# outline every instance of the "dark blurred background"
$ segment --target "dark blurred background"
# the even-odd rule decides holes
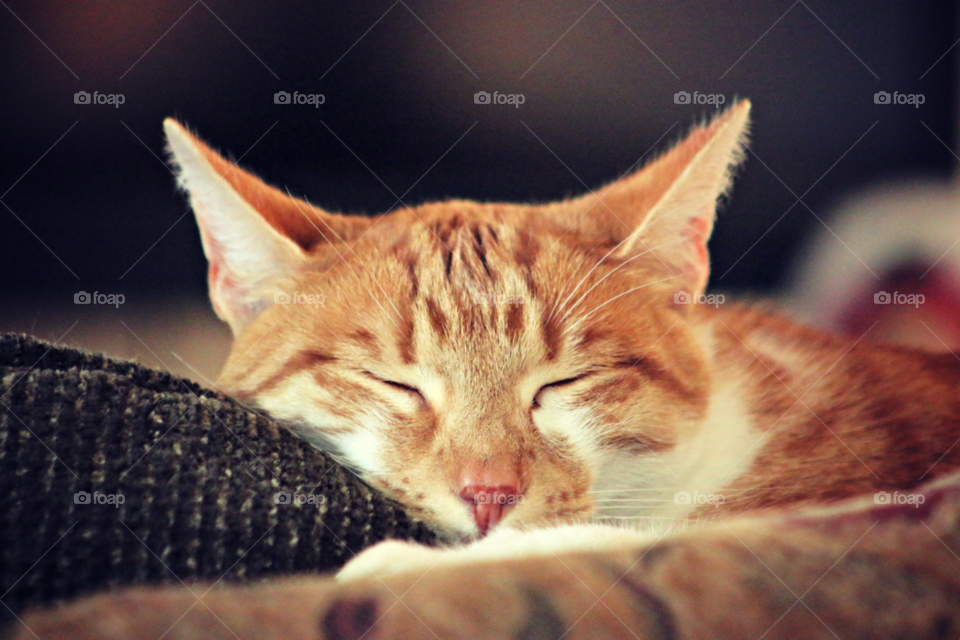
[[[878,182],[922,176],[947,179],[956,167],[957,5],[950,2],[698,1],[541,0],[426,3],[420,0],[366,2],[189,0],[154,2],[6,0],[0,8],[0,110],[0,273],[0,330],[20,330],[144,359],[208,381],[222,361],[229,336],[205,303],[206,268],[195,223],[163,162],[162,118],[173,115],[270,182],[333,211],[371,213],[440,198],[546,201],[596,188],[676,139],[712,106],[674,103],[677,91],[750,97],[754,104],[753,150],[711,242],[714,287],[763,293],[779,286],[802,244],[821,225],[811,211],[828,221],[831,207],[844,195]],[[72,305],[77,291],[125,295],[123,308]],[[274,104],[276,91],[324,94],[322,106]],[[524,94],[522,106],[475,104],[477,91]],[[874,104],[877,91],[925,95],[922,106]],[[122,106],[74,103],[78,91],[124,95]]]

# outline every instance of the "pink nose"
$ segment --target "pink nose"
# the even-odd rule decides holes
[[[461,485],[460,497],[472,508],[480,536],[484,536],[493,528],[498,525],[512,508],[522,500],[520,478],[514,472],[493,472],[487,468],[479,473],[466,473]]]

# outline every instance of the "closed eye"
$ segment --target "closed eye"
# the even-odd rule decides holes
[[[364,373],[374,379],[384,384],[393,388],[404,392],[414,397],[425,404],[426,400],[421,391],[415,387],[402,383],[381,378],[366,370]]]
[[[574,384],[588,377],[593,372],[588,372],[577,376],[559,380],[542,386],[535,395],[534,398],[531,409],[538,409],[541,405],[541,396],[546,390],[559,388]]]

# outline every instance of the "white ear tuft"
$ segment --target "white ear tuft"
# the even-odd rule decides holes
[[[209,283],[212,302],[219,317],[228,323],[235,336],[266,307],[287,280],[301,268],[305,259],[305,252],[296,242],[278,232],[234,187],[238,179],[255,179],[226,162],[173,119],[165,119],[164,126],[172,162],[176,166],[179,186],[187,192],[199,225],[205,254],[209,262]],[[229,181],[226,173],[236,171]]]

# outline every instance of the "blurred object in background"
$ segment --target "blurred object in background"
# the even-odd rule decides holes
[[[161,366],[197,378],[173,353],[208,377],[221,365],[230,337],[205,300],[207,268],[195,223],[164,162],[161,120],[174,115],[268,182],[332,211],[370,214],[447,197],[539,202],[585,193],[646,162],[679,138],[691,124],[742,96],[752,99],[754,120],[747,161],[711,237],[712,285],[732,293],[767,294],[780,285],[802,242],[822,227],[818,221],[843,196],[881,180],[946,179],[956,168],[957,4],[953,2],[671,0],[467,0],[346,3],[327,0],[159,0],[148,2],[3,0],[0,14],[0,274],[0,331],[20,331]],[[73,296],[82,291],[125,295],[124,306],[74,305]],[[923,103],[898,103],[897,96],[923,96]],[[503,104],[482,95],[523,97]]]
[[[955,182],[924,181],[907,184],[890,184],[847,199],[825,222],[800,261],[784,299],[785,304],[796,317],[821,328],[851,337],[914,346],[937,351],[960,350],[960,191]]]

